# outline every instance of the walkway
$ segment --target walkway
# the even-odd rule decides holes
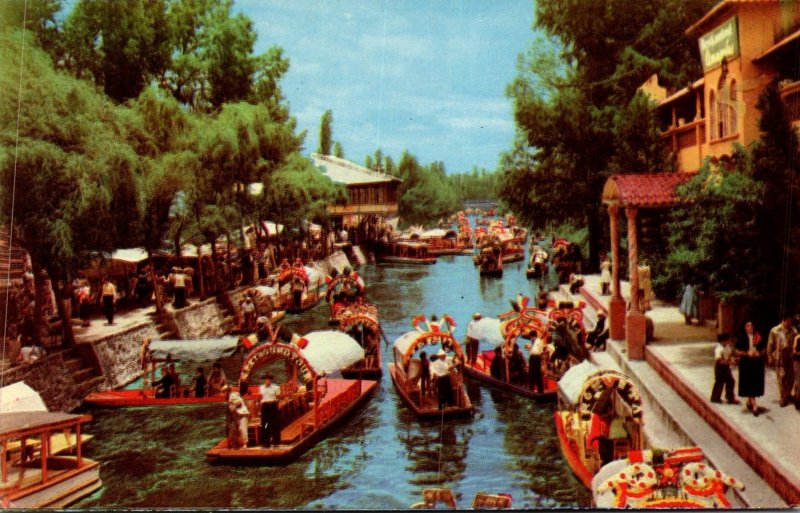
[[[764,412],[756,418],[743,405],[714,404],[709,401],[713,380],[713,350],[716,343],[716,331],[713,324],[687,325],[675,304],[655,300],[646,315],[654,321],[655,337],[645,348],[645,361],[627,361],[624,341],[610,341],[608,351],[624,370],[650,388],[650,394],[667,416],[666,423],[674,422],[675,429],[686,434],[694,444],[703,447],[712,462],[747,484],[751,470],[739,467],[735,460],[744,460],[764,480],[755,487],[752,476],[749,488],[742,494],[746,506],[768,508],[784,507],[788,504],[800,504],[800,438],[797,433],[800,412],[792,407],[779,408],[776,377],[773,369],[766,369],[765,396],[758,401]],[[580,294],[592,308],[586,308],[587,315],[593,323],[597,307],[608,309],[610,296],[599,296],[599,275],[588,275]],[[628,282],[622,282],[622,296],[629,297]],[[733,370],[738,382],[738,370]]]

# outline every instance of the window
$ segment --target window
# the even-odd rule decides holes
[[[729,121],[728,125],[729,131],[729,135],[737,133],[737,112],[736,108],[737,104],[737,99],[736,82],[733,78],[730,83],[729,91],[728,108]]]
[[[709,94],[709,112],[710,116],[709,129],[709,140],[713,140],[717,138],[717,134],[716,115],[717,108],[714,90],[712,89]]]

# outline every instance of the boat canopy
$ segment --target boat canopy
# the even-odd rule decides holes
[[[4,440],[15,437],[43,432],[50,430],[60,429],[67,426],[90,421],[91,415],[80,415],[58,412],[22,412],[4,413],[0,414],[0,440]]]
[[[587,360],[571,367],[558,382],[558,388],[561,398],[572,408],[577,410],[594,411],[596,403],[609,392],[615,392],[630,415],[635,418],[641,418],[641,397],[638,389],[627,376],[618,371],[596,365]]]
[[[343,368],[350,366],[364,359],[365,355],[364,349],[351,337],[343,332],[330,330],[323,330],[309,333],[303,337],[308,342],[300,351],[319,376],[336,372]]]
[[[147,252],[141,248],[128,248],[124,249],[119,249],[112,253],[110,257],[112,261],[114,260],[122,262],[135,264],[143,261],[148,258]]]
[[[499,345],[504,343],[505,339],[503,332],[505,321],[501,321],[500,319],[488,317],[484,317],[477,321],[473,326],[472,332],[477,339],[488,342],[494,345]]]
[[[0,388],[0,413],[4,414],[16,412],[47,412],[47,408],[38,392],[22,381],[20,381]]]
[[[360,304],[356,303],[343,308],[338,313],[340,321],[340,328],[344,331],[356,325],[362,325],[376,332],[380,332],[380,325],[377,316],[377,307],[370,304]]]
[[[457,234],[456,231],[438,228],[425,231],[420,234],[420,239],[429,239],[452,238],[456,238]]]
[[[596,375],[601,375],[607,372],[613,372],[611,369],[601,366],[595,364],[588,359],[578,364],[571,366],[564,374],[558,382],[558,388],[561,398],[571,407],[575,407],[578,403],[585,384]]]
[[[154,358],[161,359],[166,358],[167,355],[171,355],[173,359],[180,361],[193,361],[197,362],[206,361],[213,361],[223,357],[229,356],[235,352],[237,348],[238,340],[236,337],[225,337],[214,339],[178,340],[154,340],[150,342],[149,347]]]
[[[441,345],[445,351],[450,350],[455,351],[456,355],[463,360],[464,356],[461,347],[453,336],[449,332],[441,331],[421,331],[417,330],[408,332],[402,335],[395,341],[394,346],[395,354],[402,354],[403,365],[407,365],[416,350],[427,345]]]

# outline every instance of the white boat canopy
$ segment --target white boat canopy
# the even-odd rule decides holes
[[[0,413],[27,412],[44,412],[48,411],[46,406],[41,397],[37,392],[25,383],[21,381],[4,387],[0,388]]]
[[[454,230],[447,230],[438,228],[434,229],[428,230],[419,234],[420,238],[422,239],[447,238],[445,237],[454,238],[458,235]]]
[[[472,332],[475,337],[482,341],[487,342],[495,346],[503,344],[505,341],[502,331],[504,322],[499,319],[490,317],[484,317],[477,321],[474,325]]]
[[[597,365],[588,360],[584,361],[576,365],[571,366],[564,374],[558,382],[558,391],[561,398],[571,407],[575,407],[580,401],[580,396],[587,381],[591,379],[594,375],[613,371],[609,368]]]
[[[176,340],[154,340],[150,342],[149,347],[152,352],[154,357],[160,359],[164,358],[169,354],[174,360],[199,362],[204,361],[214,361],[220,358],[233,354],[237,348],[238,340],[236,337],[224,337],[216,339]]]
[[[463,361],[464,355],[461,346],[451,333],[444,331],[422,331],[416,330],[405,333],[396,339],[393,346],[396,358],[399,355],[402,359],[403,365],[407,365],[411,357],[416,350],[426,345],[434,346],[439,345],[445,351],[454,351],[459,358]]]
[[[322,376],[336,372],[364,359],[365,355],[364,349],[351,337],[343,332],[330,330],[322,330],[308,333],[303,338],[307,340],[307,345],[300,351],[317,374]]]
[[[127,263],[140,263],[148,258],[147,252],[141,248],[128,248],[126,249],[117,249],[111,256],[111,260],[121,261]]]

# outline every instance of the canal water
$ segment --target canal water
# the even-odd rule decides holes
[[[553,420],[554,404],[542,404],[466,380],[470,397],[477,410],[471,419],[422,422],[403,406],[392,384],[387,365],[392,358],[391,347],[383,347],[384,373],[380,386],[366,406],[292,464],[281,466],[210,464],[204,454],[224,436],[224,404],[162,408],[88,409],[94,418],[88,430],[96,436],[86,448],[86,455],[102,462],[101,474],[105,487],[75,505],[82,508],[106,507],[293,508],[318,509],[405,509],[419,500],[425,487],[449,487],[456,495],[459,507],[470,507],[477,491],[512,494],[514,508],[569,508],[590,506],[591,495],[572,474],[560,451]],[[444,256],[433,266],[368,264],[359,270],[367,285],[367,300],[378,305],[381,323],[390,341],[411,329],[411,319],[420,314],[450,315],[457,321],[456,336],[461,341],[473,312],[492,317],[511,308],[509,301],[519,293],[535,298],[538,283],[526,280],[524,261],[507,265],[502,279],[480,277],[469,256]],[[328,308],[323,302],[310,312],[286,318],[285,325],[299,333],[328,328]],[[237,359],[227,363],[229,381],[235,380]],[[185,368],[182,375],[191,376],[191,368]]]

